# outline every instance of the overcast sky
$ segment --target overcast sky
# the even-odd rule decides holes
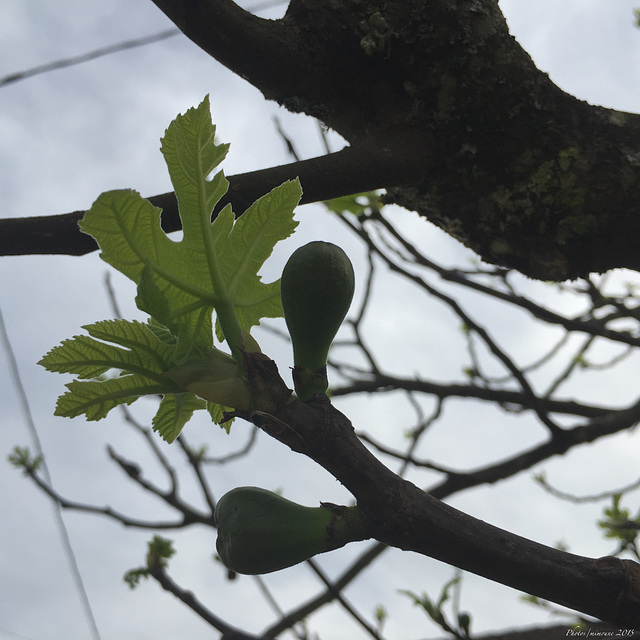
[[[323,153],[316,124],[307,117],[286,113],[207,56],[182,35],[0,88],[0,217],[52,214],[88,208],[101,191],[129,186],[148,196],[171,189],[159,148],[160,136],[173,118],[209,94],[220,140],[232,143],[224,169],[228,175],[291,161],[271,121],[276,113],[305,158]],[[46,372],[35,363],[58,342],[80,332],[80,326],[113,316],[102,282],[108,267],[94,254],[84,257],[0,257],[0,306],[56,488],[68,498],[116,508],[137,518],[170,518],[172,514],[127,482],[105,455],[106,442],[143,465],[150,478],[165,481],[152,458],[118,413],[97,424],[51,416],[66,379]],[[14,445],[33,446],[9,366],[0,365],[0,484],[0,639],[79,640],[90,637],[63,551],[50,502],[4,460]],[[634,112],[640,111],[640,31],[633,27],[634,0],[502,0],[510,28],[538,65],[563,89],[592,103]],[[105,518],[66,512],[65,520],[103,640],[206,639],[217,634],[151,581],[131,593],[121,579],[124,572],[142,564],[149,533],[129,530]],[[172,27],[149,0],[4,0],[0,5],[0,77]],[[452,504],[488,521],[550,545],[562,540],[576,552],[597,557],[613,550],[592,524],[601,507],[579,507],[552,501],[533,485],[528,472],[492,488],[475,490],[454,498]],[[391,551],[346,592],[368,617],[380,602],[389,606],[388,638],[403,640],[441,636],[398,590],[436,591],[454,570],[427,558]],[[229,584],[211,558],[216,543],[210,530],[194,529],[174,536],[178,554],[170,569],[174,578],[233,623],[258,633],[273,617],[250,577]],[[284,489],[287,496],[307,504],[349,501],[349,495],[320,468],[263,437],[256,452],[243,464],[211,470],[216,496],[240,484]],[[383,363],[399,374],[419,370],[444,380],[460,379],[461,360],[453,357],[447,341],[431,340],[428,362],[420,350],[407,350],[406,336],[424,335],[424,313],[406,314],[406,285],[396,284],[380,292],[370,334],[384,345]],[[545,434],[498,422],[484,407],[464,405],[447,418],[446,433],[434,433],[428,455],[454,466],[479,466]],[[637,432],[608,440],[542,466],[567,491],[589,493],[635,481],[640,451]],[[553,621],[546,614],[519,602],[517,592],[472,576],[465,576],[462,604],[471,611],[476,631]],[[299,209],[300,232],[274,254],[264,272],[267,280],[275,279],[293,248],[311,239],[339,239],[357,266],[363,265],[362,247],[317,206]],[[399,446],[403,430],[412,426],[410,408],[389,401],[351,398],[339,405],[361,427]],[[430,255],[448,264],[468,264],[471,253],[411,213],[396,211],[394,221]],[[267,581],[287,610],[317,590],[315,579],[303,566],[270,576]],[[237,449],[246,439],[247,427],[238,423],[228,437],[200,416],[185,432],[193,444],[207,441],[216,455]],[[310,624],[325,639],[365,637],[332,605]],[[500,338],[523,346],[523,357],[532,359],[546,337],[521,318],[504,327]],[[631,400],[631,370],[603,385],[602,378],[584,383],[596,402]],[[134,286],[116,273],[111,274],[124,317],[143,317],[133,304]],[[291,359],[288,349],[265,333],[260,342],[286,372]],[[351,548],[318,559],[332,577],[349,561]],[[445,335],[450,317],[434,308],[429,327],[432,336]],[[143,422],[154,413],[150,402],[140,401],[134,413]],[[496,325],[496,310],[478,305],[487,323]],[[186,478],[183,492],[198,501],[195,485]],[[285,5],[260,15],[277,17]],[[181,464],[174,447],[162,449]]]

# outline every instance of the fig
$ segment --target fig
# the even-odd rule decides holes
[[[269,573],[295,565],[317,554],[337,549],[350,542],[368,538],[365,517],[358,507],[349,507],[323,503],[318,507],[308,507],[300,505],[270,491],[256,487],[238,487],[223,495],[216,505],[214,517],[218,532],[216,547],[221,560],[227,568],[238,573],[252,575]]]
[[[292,254],[284,268],[281,280],[281,297],[285,320],[292,342],[294,357],[294,384],[298,397],[305,402],[318,393],[325,393],[328,387],[326,364],[330,346],[347,313],[354,295],[355,279],[353,267],[347,255],[340,247],[328,242],[314,241],[299,248]]]

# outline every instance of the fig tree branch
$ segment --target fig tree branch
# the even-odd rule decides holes
[[[458,269],[445,268],[426,257],[418,248],[399,233],[381,212],[376,218],[376,224],[380,224],[390,236],[402,246],[411,257],[413,263],[420,265],[438,274],[444,281],[458,284],[468,289],[486,294],[490,297],[508,302],[529,312],[535,317],[545,322],[561,326],[568,330],[582,331],[595,336],[601,336],[612,340],[640,347],[640,339],[627,331],[614,330],[607,327],[607,322],[617,316],[595,318],[592,311],[607,305],[613,305],[618,313],[627,317],[638,313],[637,302],[631,295],[625,299],[605,297],[589,278],[583,282],[593,300],[593,304],[589,312],[575,317],[566,317],[543,306],[531,299],[518,294],[509,283],[509,277],[513,272],[502,270],[497,274],[501,276],[508,290],[503,292],[494,286],[489,286],[473,279],[473,273],[466,273]],[[356,225],[350,220],[343,217],[342,222],[361,237],[374,252],[384,260],[389,262],[389,256],[374,243],[372,236],[365,227]]]
[[[185,590],[176,583],[168,574],[164,566],[157,562],[153,567],[149,567],[150,573],[164,589],[172,594],[185,604],[210,625],[219,631],[223,634],[221,640],[264,640],[262,637],[251,635],[229,625],[211,611],[190,591]]]
[[[358,393],[366,393],[392,391],[399,389],[430,394],[442,399],[451,397],[470,398],[475,398],[503,404],[516,405],[527,409],[531,409],[529,396],[520,391],[515,391],[507,389],[495,389],[466,384],[448,384],[436,382],[418,377],[405,378],[384,373],[373,373],[363,370],[358,370],[364,377],[332,387],[332,396],[336,397]],[[550,398],[539,398],[539,401],[547,412],[586,417],[600,416],[610,411],[606,408],[568,400],[562,400]],[[349,375],[349,370],[337,367],[343,375]]]
[[[183,528],[197,522],[206,523],[207,519],[200,517],[193,518],[185,513],[183,513],[183,518],[176,521],[156,521],[142,520],[127,516],[108,506],[104,507],[99,507],[94,505],[82,503],[65,498],[57,492],[39,476],[36,472],[28,471],[27,474],[41,490],[45,492],[48,496],[62,508],[72,510],[106,516],[115,520],[127,527],[146,529],[159,529],[166,530]]]
[[[640,234],[640,116],[590,105],[562,91],[539,69],[511,35],[497,0],[453,4],[447,0],[391,0],[382,7],[336,0],[291,0],[286,15],[277,21],[262,20],[242,10],[229,0],[154,0],[156,4],[194,43],[284,107],[318,118],[354,145],[364,139],[388,140],[401,131],[434,147],[439,166],[425,166],[411,185],[391,189],[388,199],[420,213],[494,264],[509,266],[538,279],[560,280],[581,277],[615,267],[640,268],[636,239]],[[371,48],[371,22],[374,12],[377,31]]]
[[[394,185],[406,184],[415,178],[416,172],[427,163],[428,148],[396,137],[386,145],[378,141],[364,142],[355,147],[348,147],[328,155],[228,177],[230,189],[217,206],[216,212],[229,202],[238,216],[257,199],[285,181],[299,177],[303,188],[302,204],[311,203]],[[80,232],[78,222],[84,214],[84,210],[65,214],[19,218],[0,218],[0,255],[64,254],[83,255],[98,249],[94,239]],[[162,209],[162,226],[167,233],[181,229],[177,205],[173,191],[148,198],[154,205]]]
[[[328,588],[322,593],[291,611],[280,620],[265,630],[264,636],[269,638],[276,636],[297,623],[304,620],[312,613],[324,605],[335,599],[335,593],[340,593],[387,549],[387,545],[379,543],[374,543],[353,562],[332,584],[332,588]]]
[[[376,640],[383,640],[378,632],[357,612],[336,587],[332,584],[324,573],[313,559],[308,559],[307,563],[332,595],[357,623],[372,637]]]
[[[617,267],[640,269],[637,239],[640,235],[640,116],[590,105],[562,91],[534,66],[528,55],[511,36],[496,0],[454,5],[444,0],[393,0],[375,18],[387,27],[377,51],[365,50],[362,33],[372,16],[370,4],[327,0],[291,0],[286,16],[279,20],[265,20],[248,13],[229,0],[156,0],[156,4],[194,42],[284,107],[316,117],[350,141],[352,151],[300,163],[295,169],[275,168],[243,175],[248,181],[236,180],[238,194],[230,194],[239,212],[254,198],[283,180],[301,175],[306,203],[377,188],[388,188],[387,200],[420,213],[491,263],[511,267],[537,279],[568,280]],[[54,216],[0,221],[0,255],[61,252],[79,256],[93,249],[92,241],[80,237],[75,226],[81,211],[66,218]],[[172,195],[164,194],[153,199],[166,208],[167,229],[178,229]],[[395,145],[392,163],[381,158]]]
[[[612,411],[608,415],[595,418],[583,425],[571,429],[563,430],[542,444],[517,454],[496,464],[465,473],[449,473],[445,480],[431,489],[430,493],[439,498],[444,498],[472,486],[488,483],[493,483],[529,468],[540,462],[556,455],[561,455],[573,447],[594,441],[600,438],[626,429],[640,422],[640,401],[626,410]]]
[[[309,457],[326,469],[354,495],[358,505],[369,520],[374,537],[384,544],[419,553],[614,624],[631,626],[640,624],[640,566],[632,562],[611,557],[598,559],[586,558],[548,547],[492,526],[456,510],[391,472],[358,439],[349,420],[321,396],[315,396],[314,400],[306,404],[296,400],[286,403],[271,417],[265,413],[237,412],[292,449]],[[267,378],[264,362],[247,358],[245,362],[250,380],[260,380],[260,389],[272,387],[272,398],[283,398],[286,385],[274,376],[272,368]],[[638,419],[639,404],[617,418],[631,427]],[[594,429],[605,426],[608,421],[605,417],[591,421]]]

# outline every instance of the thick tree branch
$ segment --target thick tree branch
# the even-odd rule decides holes
[[[318,117],[350,141],[355,149],[366,140],[370,153],[349,152],[285,171],[280,168],[245,175],[247,192],[253,194],[264,177],[270,189],[278,182],[268,175],[322,174],[303,178],[306,202],[381,187],[389,189],[388,200],[417,211],[493,263],[509,266],[538,279],[562,280],[616,267],[640,269],[637,239],[640,235],[640,116],[591,106],[561,91],[538,68],[510,35],[496,0],[452,4],[447,0],[388,0],[383,10],[363,0],[291,0],[286,16],[273,22],[253,16],[228,0],[154,0],[156,4],[199,46],[260,89],[265,95],[292,110]],[[2,221],[0,255],[42,252],[82,253],[91,249],[87,240],[59,250],[59,227],[75,236],[76,213],[69,218],[26,219],[23,223]],[[400,137],[405,148],[399,162],[379,164],[378,152]],[[405,171],[404,180],[398,180],[398,170]],[[421,149],[432,159],[425,162]]]
[[[304,71],[304,60],[300,57],[305,48],[298,42],[296,32],[283,20],[274,21],[258,17],[243,9],[231,0],[177,0],[153,0],[154,4],[169,17],[186,36],[205,51],[237,74],[262,88],[274,84],[281,88],[283,81],[291,86]],[[267,90],[265,96],[270,97]]]
[[[398,136],[385,145],[374,141],[361,143],[356,147],[347,147],[333,154],[229,177],[229,190],[216,209],[220,210],[226,203],[231,203],[238,216],[257,199],[285,181],[299,177],[303,188],[302,204],[310,203],[383,187],[412,183],[416,178],[418,168],[429,164],[427,148],[415,145],[412,141]],[[84,210],[60,215],[0,219],[0,255],[55,254],[84,255],[98,248],[93,238],[80,232],[78,225]],[[152,203],[163,210],[162,224],[165,231],[172,232],[181,228],[177,205],[173,191],[148,198]]]
[[[309,415],[304,411],[304,440],[309,455],[324,466],[353,492],[364,512],[374,520],[377,539],[392,546],[421,553],[502,583],[613,623],[631,625],[640,624],[640,593],[634,585],[640,571],[640,567],[628,561],[609,559],[598,561],[555,550],[499,529],[454,510],[388,471],[372,456],[366,459],[365,449],[355,437],[349,424],[334,414],[329,419],[323,407],[320,422],[313,420],[315,430],[334,432],[329,435],[310,434],[307,430]],[[300,435],[301,421],[295,419],[295,428]]]
[[[292,0],[284,19],[270,22],[247,15],[228,0],[198,0],[188,3],[171,0],[156,0],[156,4],[198,45],[285,107],[318,117],[351,142],[375,137],[386,141],[400,131],[411,131],[416,140],[433,140],[438,150],[438,167],[423,167],[421,177],[410,186],[392,190],[389,199],[421,213],[492,262],[513,267],[536,278],[562,280],[616,267],[640,268],[637,238],[640,234],[640,117],[589,105],[561,91],[535,65],[510,34],[496,0],[452,4],[447,0],[388,0],[382,9],[362,0]]]
[[[631,626],[640,624],[640,566],[630,561],[609,557],[595,560],[553,549],[492,526],[456,510],[391,472],[358,439],[349,420],[332,406],[326,397],[318,396],[307,405],[297,400],[287,401],[289,393],[270,360],[247,354],[245,364],[255,397],[278,399],[280,408],[273,410],[273,400],[263,407],[269,412],[238,412],[239,416],[246,418],[292,449],[313,459],[349,489],[370,522],[374,538],[388,545],[423,554],[611,623]],[[614,421],[617,427],[626,417],[628,427],[638,421],[637,405],[611,419],[601,418],[592,420],[593,430],[606,429]]]

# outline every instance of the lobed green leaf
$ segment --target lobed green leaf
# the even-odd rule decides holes
[[[298,224],[293,218],[293,211],[302,196],[299,180],[287,181],[253,203],[230,229],[229,222],[230,213],[215,220],[213,226],[216,247],[221,256],[220,266],[226,282],[228,294],[232,300],[241,328],[247,332],[264,317],[282,317],[282,308],[280,297],[280,280],[264,284],[258,272],[273,250],[277,242],[290,236]]]
[[[171,365],[175,347],[160,340],[145,323],[118,319],[103,321],[83,327],[91,336],[80,335],[64,341],[43,357],[39,363],[49,371],[63,373],[75,373],[80,379],[97,378],[111,369],[115,369],[141,374],[154,379],[159,382],[166,382],[161,374]]]
[[[54,415],[65,417],[74,417],[84,414],[89,421],[102,419],[115,407],[123,404],[129,405],[141,396],[162,394],[166,392],[166,385],[158,384],[155,380],[136,374],[130,374],[104,380],[75,380],[67,384],[68,391],[59,397]]]
[[[161,210],[132,190],[117,190],[101,194],[79,223],[81,230],[94,237],[101,249],[101,258],[137,283],[136,305],[151,317],[148,323],[113,320],[86,326],[89,336],[76,336],[51,350],[39,363],[51,371],[73,373],[78,377],[58,400],[55,414],[72,417],[84,413],[89,420],[103,419],[114,406],[131,403],[141,395],[164,394],[153,423],[154,428],[166,441],[173,441],[196,409],[207,409],[214,421],[222,422],[226,408],[198,397],[165,374],[188,364],[220,356],[213,343],[213,310],[217,315],[218,338],[227,340],[233,358],[225,356],[233,369],[218,385],[234,383],[245,394],[241,351],[259,349],[247,332],[264,317],[282,316],[279,282],[264,283],[258,273],[278,241],[290,236],[297,225],[292,214],[302,194],[298,180],[285,183],[258,200],[236,221],[230,206],[224,207],[211,223],[212,212],[229,187],[222,171],[209,178],[228,152],[227,144],[217,144],[207,95],[201,104],[172,121],[160,143],[175,192],[182,224],[182,239],[176,242],[167,236],[160,225]],[[120,376],[100,380],[110,369],[122,372]],[[197,390],[204,387],[194,380],[189,383]],[[217,394],[209,400],[220,401]]]
[[[153,430],[157,432],[166,442],[170,443],[175,440],[191,417],[194,411],[206,408],[207,402],[190,393],[180,393],[178,394],[168,394],[164,395],[157,412],[152,421]]]

